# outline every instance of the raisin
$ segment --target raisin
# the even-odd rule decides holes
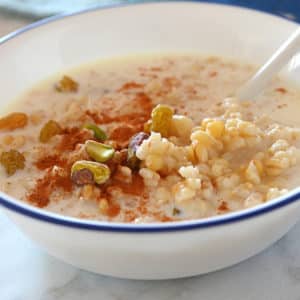
[[[79,86],[77,82],[72,79],[71,77],[67,76],[63,76],[63,78],[57,83],[55,87],[58,92],[77,92],[78,90],[78,86]]]
[[[6,171],[7,175],[11,176],[12,175],[19,169],[24,169],[25,165],[25,158],[21,153],[16,150],[11,150],[7,152],[3,152],[0,157],[0,161],[1,163],[4,167]]]
[[[28,122],[28,117],[25,113],[15,112],[16,113],[12,113],[0,119],[0,129],[9,130],[14,130],[18,128],[22,128],[26,126]]]
[[[47,142],[54,136],[62,133],[62,129],[58,123],[56,121],[50,120],[42,127],[39,138],[42,143],[46,143]]]

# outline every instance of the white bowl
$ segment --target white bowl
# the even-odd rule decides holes
[[[298,25],[280,18],[250,10],[227,6],[187,2],[157,3],[90,10],[72,15],[52,18],[39,22],[6,37],[0,41],[0,79],[1,85],[0,94],[1,104],[6,105],[16,96],[39,80],[61,70],[100,58],[131,53],[176,50],[200,52],[228,56],[256,63],[262,63],[272,52]],[[87,221],[60,216],[32,207],[1,193],[0,199],[3,209],[21,230],[50,254],[68,263],[93,272],[125,278],[146,279],[159,279],[183,277],[206,273],[232,265],[257,253],[273,243],[285,234],[298,220],[300,212],[300,191],[296,190],[285,196],[255,208],[208,219],[173,223],[137,225]],[[300,71],[296,69],[288,74],[293,78]]]

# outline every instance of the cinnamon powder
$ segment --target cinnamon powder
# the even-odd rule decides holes
[[[36,181],[35,187],[28,193],[27,200],[39,207],[43,207],[48,206],[52,192],[58,189],[68,193],[72,191],[72,182],[70,176],[70,164],[66,158],[66,153],[74,150],[77,144],[82,144],[88,139],[93,139],[91,131],[82,130],[77,127],[71,127],[63,130],[61,139],[53,150],[56,154],[47,155],[38,159],[35,164],[38,169],[46,171],[45,175]],[[146,94],[141,92],[136,94],[131,104],[133,108],[137,107],[140,112],[113,116],[109,111],[94,112],[86,111],[85,115],[90,117],[98,124],[104,124],[114,122],[119,123],[111,133],[110,139],[120,142],[126,142],[136,133],[142,130],[144,123],[149,119],[152,109],[152,101]],[[133,178],[131,183],[127,184],[112,177],[108,185],[101,187],[105,194],[108,187],[113,189],[116,188],[121,189],[123,193],[131,195],[143,196],[144,190],[144,183],[142,178],[137,174],[133,174]],[[109,207],[108,216],[113,217],[120,213],[120,206],[111,199]],[[126,90],[134,88],[139,88],[143,86],[133,82],[129,82],[121,87]],[[53,166],[61,167],[64,175],[53,172]],[[140,204],[139,210],[145,212],[146,207],[144,200]]]

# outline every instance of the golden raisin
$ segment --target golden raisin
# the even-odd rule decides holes
[[[57,83],[55,87],[57,91],[62,92],[77,92],[78,90],[78,83],[71,78],[72,77],[67,76],[63,76],[63,78]]]
[[[22,128],[26,126],[28,122],[28,118],[26,114],[24,113],[14,112],[16,113],[12,113],[0,119],[0,129],[11,130],[17,129],[18,128]]]
[[[3,152],[0,157],[0,161],[2,165],[3,165],[6,171],[6,173],[10,176],[14,174],[18,169],[24,169],[25,165],[25,158],[21,153],[16,150],[11,150],[7,152]]]
[[[39,135],[40,142],[45,143],[49,141],[52,137],[61,133],[62,133],[62,129],[59,124],[55,121],[51,120],[49,120],[42,128],[40,132],[40,137]]]

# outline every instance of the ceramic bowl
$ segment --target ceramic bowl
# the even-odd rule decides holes
[[[59,71],[101,58],[138,53],[166,51],[192,51],[232,57],[258,64],[262,63],[298,25],[274,16],[241,8],[219,5],[188,2],[168,2],[166,3],[153,3],[89,10],[71,15],[51,18],[36,23],[3,38],[0,43],[0,99],[3,107],[10,103],[15,97],[38,81]],[[213,271],[235,264],[250,257],[266,248],[284,235],[299,220],[300,210],[300,190],[295,190],[285,196],[252,209],[201,220],[158,224],[123,224],[75,219],[47,212],[25,204],[3,193],[0,194],[0,203],[4,211],[23,232],[51,255],[80,268],[98,273],[125,278],[144,279],[160,279],[186,277]],[[296,63],[286,74],[300,83],[299,69]]]

